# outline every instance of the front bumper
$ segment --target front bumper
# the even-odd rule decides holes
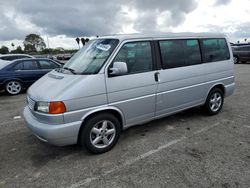
[[[33,115],[28,106],[27,105],[24,109],[23,114],[27,127],[32,130],[33,134],[41,140],[45,142],[47,142],[53,145],[60,146],[70,145],[75,144],[77,143],[78,135],[82,122],[80,121],[70,123],[62,124],[56,124],[43,123],[41,122]]]

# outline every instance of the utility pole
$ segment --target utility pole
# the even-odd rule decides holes
[[[46,38],[47,36],[47,40],[48,50],[49,48],[49,40],[47,35]]]

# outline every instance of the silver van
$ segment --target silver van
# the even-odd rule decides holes
[[[71,58],[62,68],[56,69],[42,77],[29,88],[27,95],[28,104],[25,108],[23,114],[27,125],[40,140],[59,146],[79,143],[94,153],[102,153],[108,151],[117,143],[121,131],[130,126],[143,123],[173,114],[192,107],[201,106],[211,115],[219,113],[223,105],[224,98],[232,94],[235,88],[234,77],[234,62],[231,48],[226,36],[222,34],[196,34],[181,34],[143,35],[138,34],[128,35],[117,35],[101,37],[92,40]]]

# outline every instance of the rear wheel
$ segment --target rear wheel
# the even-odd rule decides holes
[[[219,88],[215,88],[211,90],[208,96],[205,104],[205,108],[206,110],[209,115],[214,115],[218,114],[221,110],[223,106],[224,98],[223,92]]]
[[[235,56],[234,57],[234,63],[237,64],[239,63],[239,57]]]
[[[8,81],[5,85],[5,90],[8,94],[15,95],[20,94],[23,89],[22,85],[19,81],[13,80],[12,81]]]
[[[240,61],[244,64],[247,62],[245,61]]]
[[[117,142],[119,138],[121,130],[121,126],[119,121],[118,120],[114,115],[107,113],[101,113],[103,114],[98,114],[87,121],[83,126],[84,126],[81,131],[80,143],[81,145],[86,147],[86,149],[95,154],[102,153],[106,152],[112,149]]]

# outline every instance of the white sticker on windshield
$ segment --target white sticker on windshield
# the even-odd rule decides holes
[[[101,50],[104,51],[108,51],[111,47],[111,45],[107,44],[108,45],[102,44],[100,44],[96,46],[96,48]]]

